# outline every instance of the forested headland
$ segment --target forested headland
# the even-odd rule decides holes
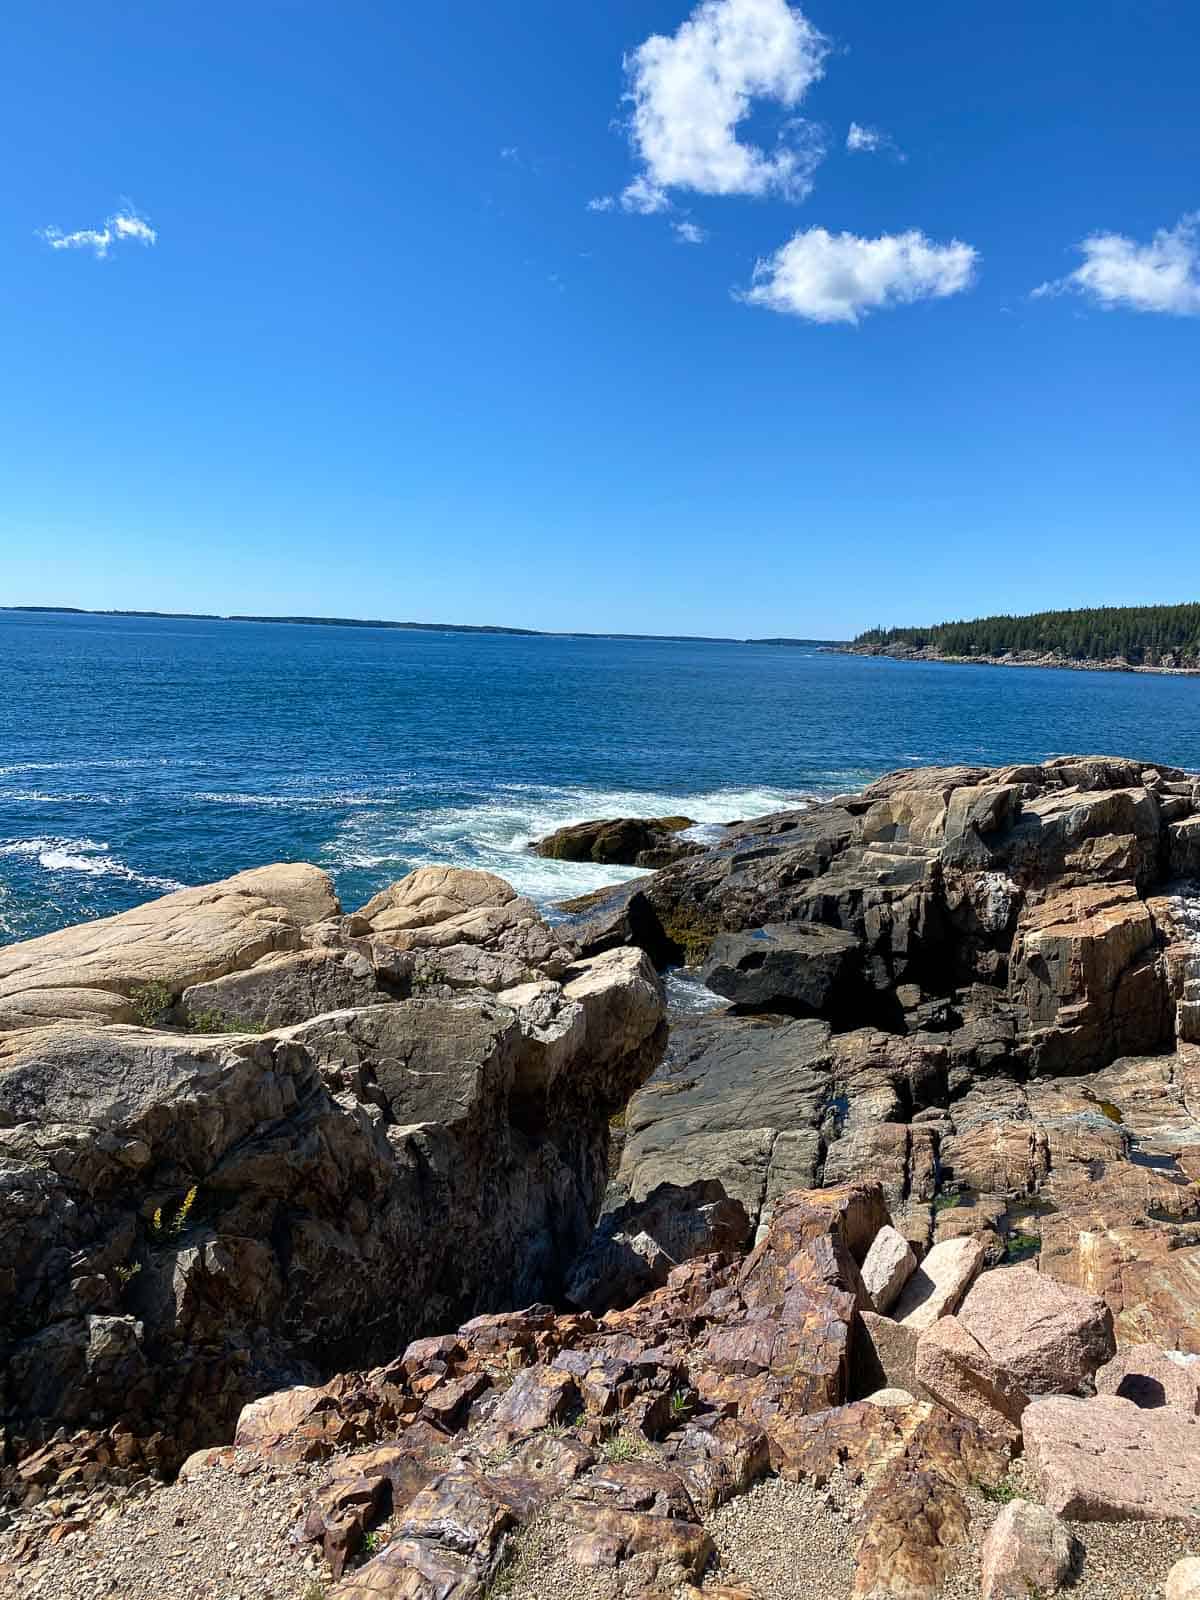
[[[983,658],[1055,656],[1070,662],[1114,663],[1157,668],[1194,668],[1200,665],[1200,602],[1175,605],[1097,608],[1049,611],[1021,616],[1005,614],[922,627],[872,628],[857,636],[851,648],[860,653],[923,654],[929,657]]]

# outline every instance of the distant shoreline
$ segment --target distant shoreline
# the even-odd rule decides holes
[[[176,613],[160,611],[125,609],[102,609],[41,605],[2,605],[0,612],[30,614],[116,617],[167,620],[197,620],[222,622],[341,627],[401,631],[538,638],[562,638],[654,642],[748,644],[821,647],[827,649],[844,649],[837,641],[782,637],[744,640],[736,637],[528,629],[499,625],[476,625],[330,617],[199,613]]]
[[[936,652],[928,648],[916,649],[900,646],[886,647],[840,643],[821,646],[829,653],[886,659],[901,663],[936,663],[958,665],[1010,667],[1188,677],[1200,677],[1200,668],[1136,665],[1122,658],[1098,659],[1074,659],[1054,653],[1016,652],[1004,655],[956,655]]]

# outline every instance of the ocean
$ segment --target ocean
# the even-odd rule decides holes
[[[1031,669],[991,669],[838,656],[803,646],[485,635],[0,611],[0,943],[123,910],[152,896],[275,860],[309,860],[329,870],[348,909],[416,866],[434,862],[496,871],[543,905],[627,875],[623,870],[545,861],[527,854],[527,842],[564,823],[603,815],[683,813],[708,827],[857,787],[889,768],[919,763],[1032,761],[1067,752],[1130,754],[1200,768],[1200,680]]]

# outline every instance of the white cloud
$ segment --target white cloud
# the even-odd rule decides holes
[[[686,220],[671,224],[678,242],[693,245],[698,245],[704,243],[708,236],[706,230],[691,221]]]
[[[769,151],[739,140],[736,131],[758,100],[794,109],[822,73],[828,44],[798,8],[779,0],[703,0],[672,36],[652,35],[626,58],[631,142],[645,169],[621,200],[641,185],[639,194],[663,197],[654,207],[634,202],[627,209],[665,210],[667,189],[680,188],[721,195],[778,195],[791,200],[802,200],[812,188],[812,173],[824,150],[809,124],[792,121],[779,131],[775,148]]]
[[[620,204],[625,211],[643,215],[652,215],[671,209],[671,203],[664,189],[660,187],[643,174],[634,179],[620,195]]]
[[[883,130],[851,121],[846,138],[846,150],[852,153],[874,153],[885,154],[902,163],[907,159],[891,135]]]
[[[591,212],[596,212],[600,213],[612,211],[617,203],[612,195],[594,197],[588,201],[586,209]]]
[[[878,149],[881,143],[881,135],[879,130],[864,126],[852,121],[849,127],[846,143],[847,150],[853,152],[872,152]]]
[[[1062,279],[1044,283],[1032,292],[1034,298],[1071,292],[1082,294],[1104,309],[1123,307],[1137,311],[1185,316],[1200,315],[1200,212],[1184,215],[1174,228],[1157,230],[1151,242],[1145,245],[1118,233],[1093,234],[1079,245],[1084,264]]]
[[[773,255],[757,263],[752,287],[737,296],[748,303],[821,323],[857,323],[869,312],[928,298],[943,298],[969,288],[979,259],[976,249],[955,239],[946,245],[935,244],[918,230],[868,239],[845,232],[835,235],[820,227],[799,232]]]
[[[115,242],[135,241],[147,247],[157,242],[157,231],[130,208],[120,211],[109,217],[101,229],[83,229],[65,234],[59,229],[52,226],[41,230],[39,235],[55,250],[91,249],[99,260],[106,258]]]
[[[109,225],[118,239],[133,239],[145,245],[154,245],[157,241],[157,232],[143,219],[131,213],[119,213],[109,219]]]

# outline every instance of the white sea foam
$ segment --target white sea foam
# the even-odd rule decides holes
[[[603,817],[688,815],[697,821],[696,835],[711,839],[721,824],[803,804],[814,795],[770,788],[725,789],[687,796],[656,792],[502,784],[464,803],[408,810],[385,802],[359,808],[341,821],[321,852],[321,862],[334,871],[367,871],[382,882],[428,863],[487,869],[507,879],[520,892],[545,903],[639,875],[636,869],[550,860],[528,854],[528,844],[566,824]]]
[[[73,872],[97,878],[114,877],[163,892],[173,891],[183,887],[178,881],[164,877],[138,872],[110,854],[108,843],[85,838],[44,837],[0,842],[0,857],[11,857],[35,860],[42,869],[50,873]]]

